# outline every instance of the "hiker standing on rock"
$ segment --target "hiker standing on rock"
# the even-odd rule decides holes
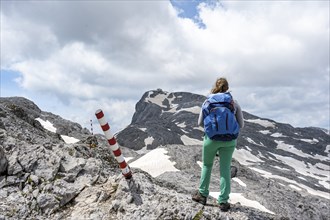
[[[235,149],[240,128],[243,128],[244,124],[243,116],[241,108],[228,91],[229,87],[228,82],[225,78],[218,78],[210,94],[205,101],[202,106],[198,121],[198,125],[203,126],[205,133],[203,143],[202,157],[203,163],[199,188],[198,192],[192,196],[193,200],[202,204],[205,205],[209,194],[209,187],[212,168],[215,157],[218,153],[220,161],[220,194],[218,198],[218,202],[222,211],[227,211],[231,208],[228,202],[231,189],[231,175],[230,171],[232,156]]]

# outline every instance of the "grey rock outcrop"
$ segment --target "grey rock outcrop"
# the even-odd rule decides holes
[[[87,129],[82,129],[80,125],[63,119],[50,113],[41,111],[33,102],[23,98],[0,98],[0,119],[2,127],[0,134],[0,161],[1,165],[0,180],[0,213],[5,215],[6,218],[18,219],[46,217],[60,210],[69,203],[86,187],[94,184],[99,181],[105,181],[111,171],[116,170],[115,167],[116,162],[110,152],[101,146],[96,149],[97,141],[96,137],[91,137]],[[60,134],[58,129],[55,133],[44,128],[36,118],[42,118],[57,123],[69,129]],[[74,135],[77,139],[79,136],[81,141],[75,144],[66,144],[60,136],[69,134]],[[96,145],[91,148],[91,141]]]
[[[5,173],[7,170],[7,166],[8,162],[4,151],[1,145],[0,148],[0,174]]]

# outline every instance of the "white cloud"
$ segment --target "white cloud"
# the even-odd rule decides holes
[[[73,43],[50,55],[48,59],[44,60],[34,59],[30,59],[12,65],[12,68],[22,73],[22,86],[29,89],[33,88],[36,90],[52,92],[71,97],[86,98],[91,98],[95,94],[94,90],[96,91],[101,90],[100,84],[104,86],[106,76],[105,72],[110,69],[106,60],[96,52],[88,49],[81,43]]]
[[[17,19],[12,17],[12,16],[1,13],[1,43],[2,49],[1,58],[2,68],[6,68],[10,69],[12,64],[24,61],[30,58],[39,59],[49,55],[57,49],[58,45],[56,37],[48,26],[37,24],[31,22],[27,19]]]
[[[329,2],[323,1],[292,2],[288,1],[258,2],[224,1],[216,7],[209,7],[205,4],[199,5],[200,19],[206,25],[204,29],[199,28],[192,20],[178,17],[174,8],[166,1],[148,1],[128,2],[110,1],[106,2],[72,1],[59,1],[33,2],[16,1],[2,3],[2,11],[1,42],[3,46],[1,60],[3,68],[21,72],[20,84],[25,90],[49,94],[56,97],[71,109],[66,115],[75,115],[81,106],[87,106],[91,109],[104,103],[113,103],[106,108],[119,115],[113,118],[113,123],[119,127],[132,116],[135,104],[146,90],[159,88],[174,91],[202,92],[203,96],[211,88],[216,78],[222,75],[227,77],[234,95],[240,103],[243,109],[253,114],[298,126],[329,126],[329,19]],[[117,110],[128,108],[123,112]]]

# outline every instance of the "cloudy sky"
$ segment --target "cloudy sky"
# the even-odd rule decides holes
[[[1,1],[1,97],[14,96],[24,96],[35,102],[40,108],[81,124],[90,129],[90,119],[95,121],[94,110],[103,109],[114,132],[118,131],[130,123],[136,104],[145,91],[159,88],[170,92],[183,91],[207,95],[217,77],[224,76],[228,79],[232,93],[245,111],[258,116],[289,124],[295,127],[317,126],[329,129],[329,1],[155,1]]]

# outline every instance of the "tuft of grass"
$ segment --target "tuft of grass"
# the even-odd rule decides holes
[[[203,209],[201,209],[201,210],[197,212],[197,213],[193,218],[193,220],[200,220],[203,214]]]

